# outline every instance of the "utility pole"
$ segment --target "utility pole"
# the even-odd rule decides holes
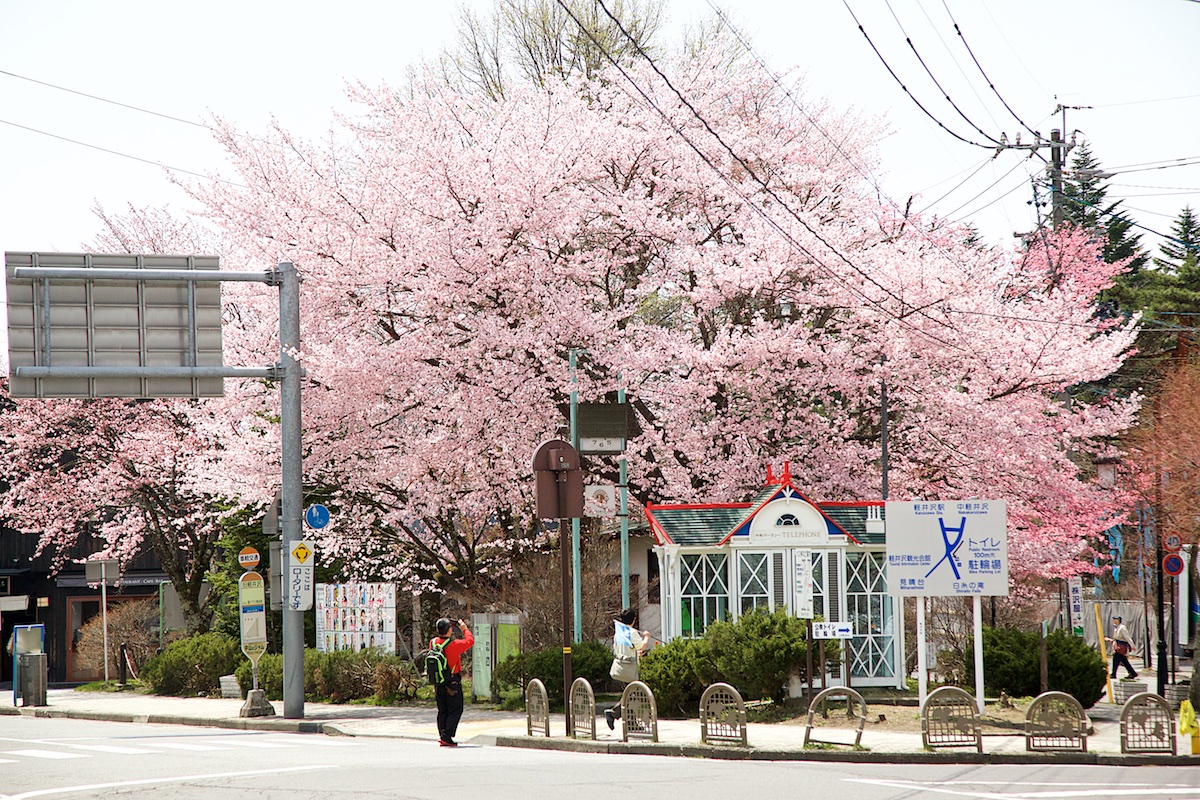
[[[1050,141],[1051,155],[1050,171],[1052,195],[1052,226],[1054,230],[1061,229],[1064,219],[1063,173],[1066,149],[1061,130],[1052,128]]]

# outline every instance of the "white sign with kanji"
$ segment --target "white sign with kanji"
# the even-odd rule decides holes
[[[315,550],[313,542],[306,540],[295,542],[288,553],[286,573],[283,577],[285,585],[284,600],[286,608],[295,611],[305,611],[313,608],[314,596],[314,582]]]
[[[1007,517],[1005,500],[963,500],[950,501],[886,502],[886,550],[889,593],[902,596],[1004,596],[1008,593]]]

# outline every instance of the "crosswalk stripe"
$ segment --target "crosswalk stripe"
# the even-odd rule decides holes
[[[309,746],[311,745],[319,747],[349,747],[358,746],[359,742],[320,735],[301,735],[300,738],[291,737],[284,740],[286,746]],[[269,740],[274,741],[279,741],[278,737]]]
[[[154,747],[188,751],[223,751],[231,748],[226,747],[221,747],[209,745],[188,743],[170,742],[154,741]]]
[[[70,753],[58,751],[36,750],[29,750],[4,751],[2,755],[13,755],[25,757],[52,759],[62,759],[85,758],[91,757],[84,754],[76,753]]]
[[[111,745],[90,745],[70,744],[64,743],[65,746],[75,749],[114,754],[152,754],[160,751],[144,749]]]
[[[236,740],[237,741],[222,740],[222,744],[240,747],[247,747],[263,749],[281,749],[295,747],[296,745],[278,743],[264,740],[258,738],[244,737]]]

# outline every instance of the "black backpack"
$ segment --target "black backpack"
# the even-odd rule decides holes
[[[426,677],[430,685],[441,686],[447,682],[450,676],[450,670],[447,659],[444,653],[444,649],[451,639],[447,638],[440,643],[431,643],[431,649],[426,652],[424,659]]]

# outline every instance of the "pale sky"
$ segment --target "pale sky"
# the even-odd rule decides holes
[[[989,88],[955,31],[954,20],[996,89],[1020,119],[1046,136],[1062,122],[1053,112],[1057,103],[1093,108],[1067,111],[1067,130],[1087,139],[1106,168],[1131,167],[1110,180],[1110,200],[1120,198],[1136,223],[1163,234],[1186,203],[1200,210],[1200,54],[1200,2],[1193,0],[817,0],[726,0],[724,5],[772,69],[804,75],[806,94],[883,119],[893,131],[880,145],[882,168],[872,177],[898,204],[917,193],[914,207],[973,222],[989,242],[1011,244],[1013,232],[1034,229],[1030,182],[1044,164],[1012,150],[999,155],[954,139],[921,112],[892,78],[859,31],[851,10],[908,88],[942,123],[967,139],[987,141],[945,101],[905,42],[906,34],[964,115],[990,136],[1032,138]],[[214,0],[189,4],[142,0],[0,0],[0,250],[77,251],[99,231],[92,205],[119,212],[128,206],[164,206],[185,215],[190,203],[157,164],[198,173],[226,172],[222,153],[204,129],[33,83],[30,79],[199,123],[211,112],[251,131],[265,127],[272,115],[300,135],[319,136],[331,125],[333,110],[351,110],[343,95],[344,80],[402,85],[408,66],[433,57],[450,38],[458,2]],[[707,0],[667,0],[671,38],[687,21],[712,12]],[[1143,243],[1157,247],[1158,237],[1142,229]],[[491,0],[469,0],[471,8],[490,9]]]

